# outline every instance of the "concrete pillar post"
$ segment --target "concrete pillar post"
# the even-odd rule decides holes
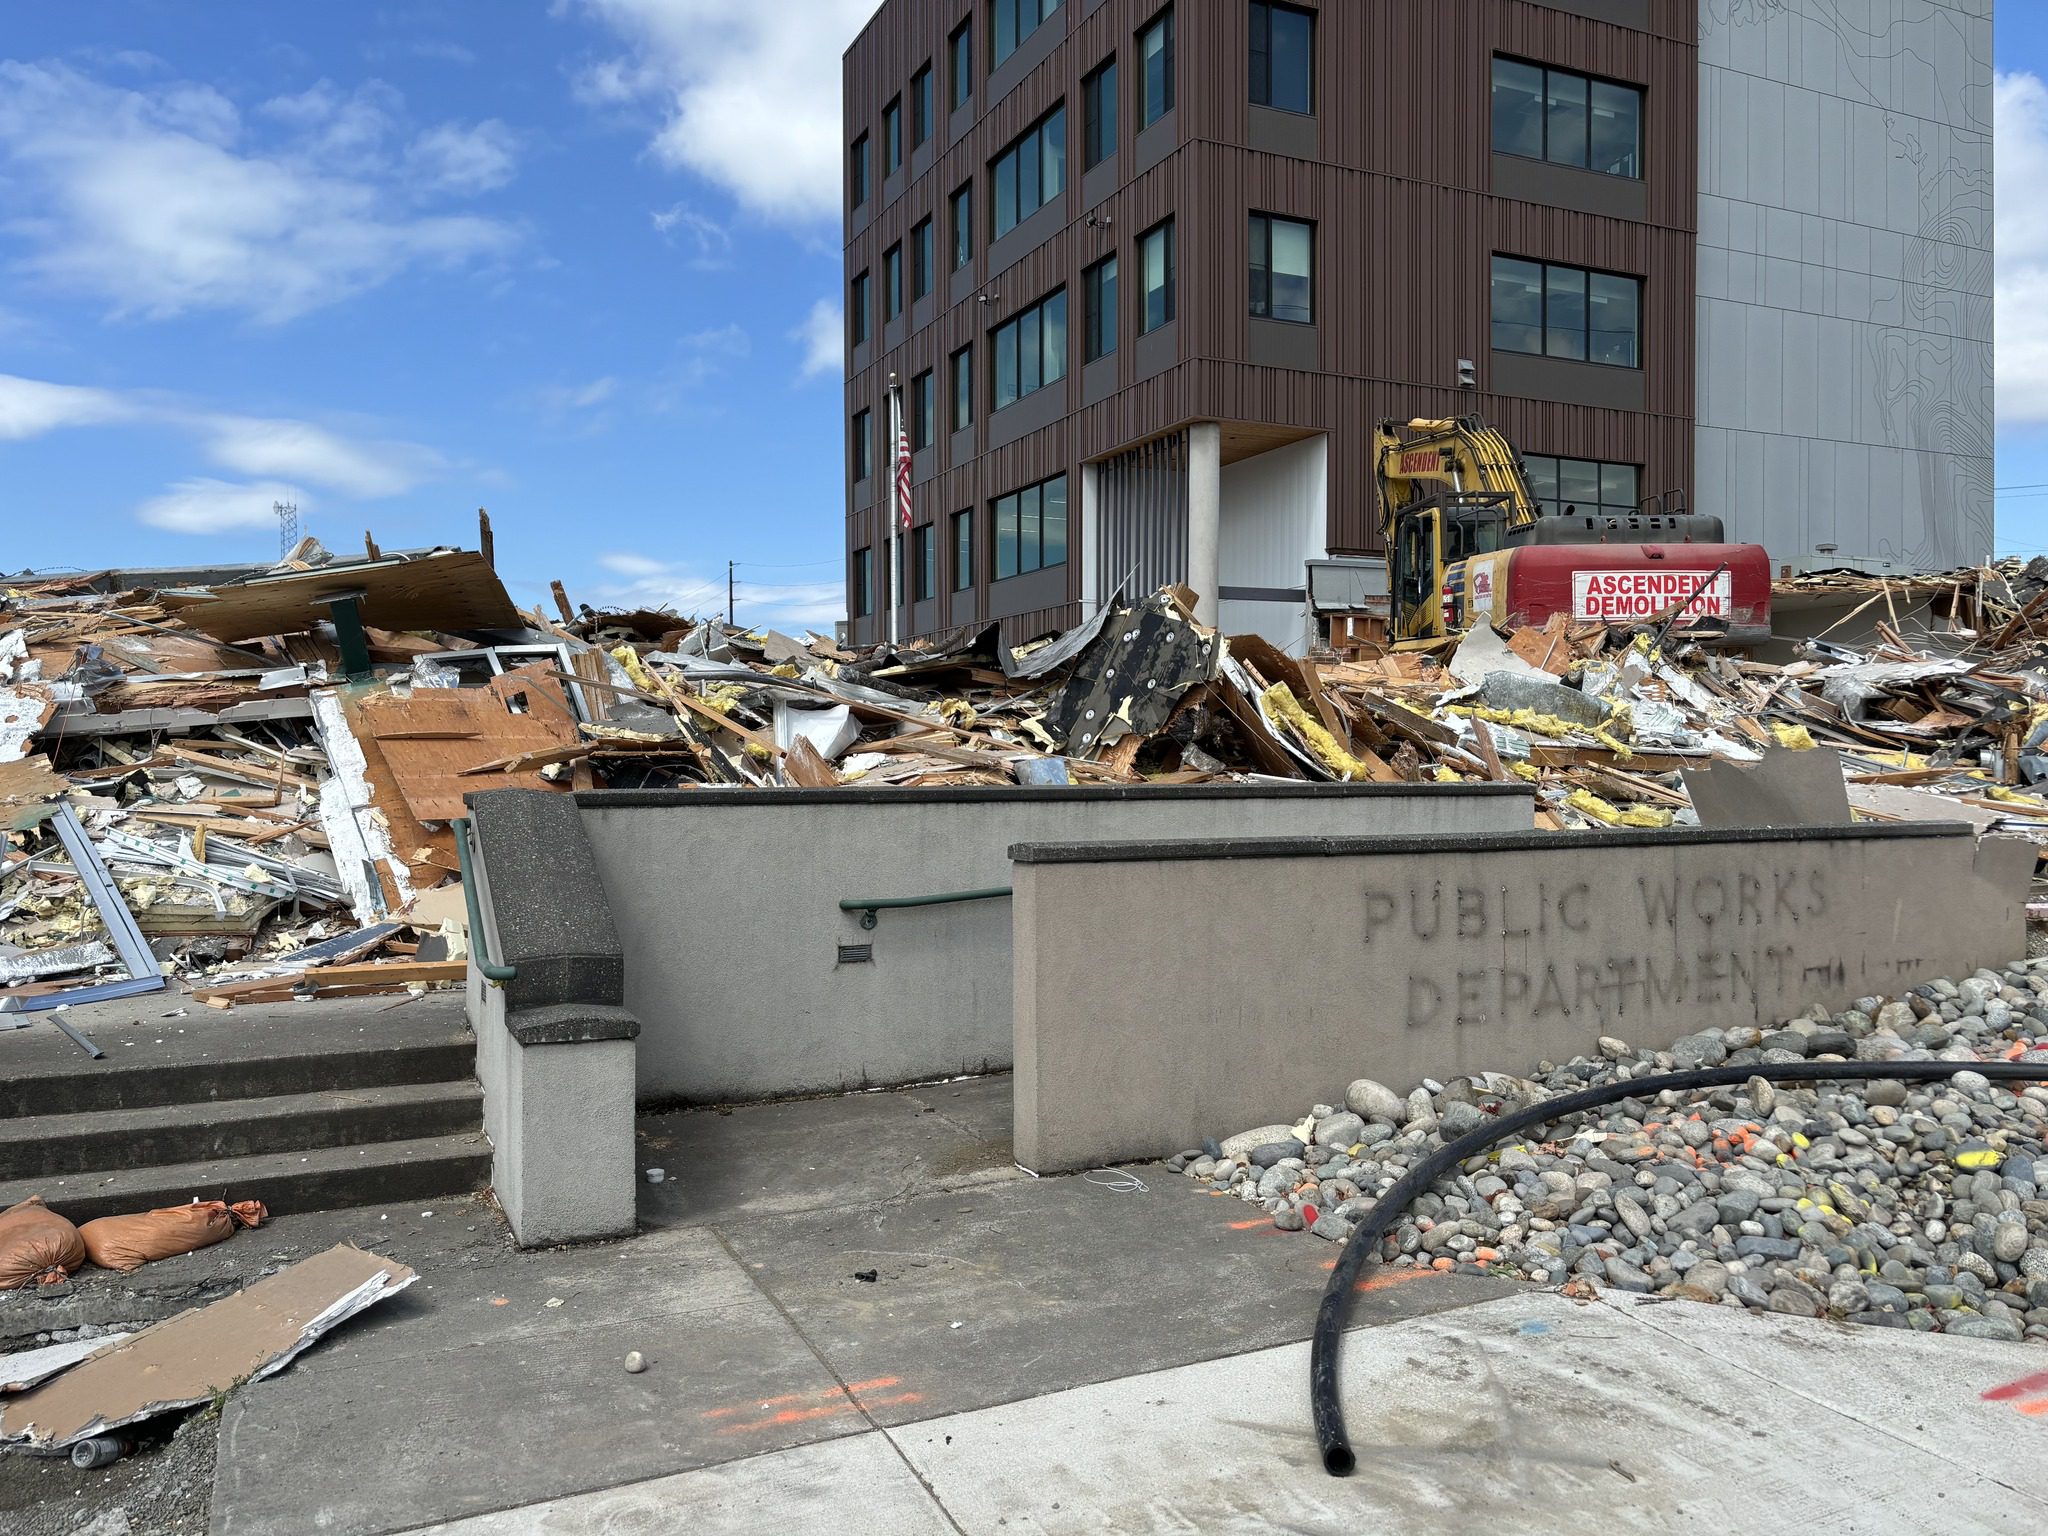
[[[1197,423],[1189,429],[1188,503],[1188,584],[1196,595],[1196,622],[1213,627],[1218,624],[1220,583],[1220,424]]]
[[[1091,618],[1099,607],[1100,571],[1100,466],[1092,463],[1085,463],[1080,467],[1079,482],[1080,491],[1078,533],[1081,572],[1080,613],[1083,623]]]

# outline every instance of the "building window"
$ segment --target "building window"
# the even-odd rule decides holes
[[[1062,288],[992,331],[993,375],[993,409],[1000,410],[1066,376],[1066,295]]]
[[[911,388],[909,432],[912,451],[922,451],[931,447],[935,436],[935,397],[933,372],[928,370],[914,377]]]
[[[963,20],[950,36],[949,42],[950,64],[950,106],[956,112],[972,99],[973,90],[972,37],[971,19]]]
[[[1118,133],[1117,78],[1117,63],[1113,57],[1093,70],[1083,81],[1084,115],[1084,169],[1091,169],[1115,153]]]
[[[902,131],[902,103],[900,96],[890,102],[883,110],[882,119],[883,153],[883,172],[885,180],[901,169],[903,152]]]
[[[1640,367],[1640,279],[1502,256],[1494,256],[1492,272],[1492,343],[1495,349],[1628,368]]]
[[[1118,261],[1114,254],[1087,268],[1083,275],[1084,295],[1084,362],[1091,362],[1116,352],[1118,331]]]
[[[992,44],[992,67],[999,66],[1059,8],[1063,0],[991,0]]]
[[[966,267],[973,258],[973,186],[970,182],[956,190],[950,200],[952,252],[952,270],[957,271]]]
[[[898,244],[890,246],[884,254],[883,263],[884,321],[892,321],[900,316],[903,305],[903,270],[902,247]]]
[[[854,481],[858,482],[870,478],[873,466],[873,453],[871,412],[864,408],[853,416],[851,426],[851,459]]]
[[[1063,474],[994,501],[993,524],[996,580],[1064,564],[1067,557],[1067,479]]]
[[[1301,114],[1314,112],[1314,14],[1291,6],[1255,0],[1250,9],[1250,100],[1255,104]]]
[[[852,342],[857,347],[866,344],[870,336],[870,274],[864,271],[853,278],[849,303],[851,318]]]
[[[854,551],[852,563],[852,610],[854,618],[866,618],[874,613],[873,555],[871,547]]]
[[[1138,129],[1142,131],[1174,108],[1174,21],[1172,7],[1167,7],[1137,35],[1137,55],[1140,63]]]
[[[952,413],[952,430],[958,432],[971,427],[974,419],[973,394],[973,349],[971,344],[953,352],[951,360]]]
[[[1173,321],[1175,317],[1175,246],[1173,221],[1169,218],[1141,236],[1139,242],[1143,304],[1141,315],[1140,334],[1149,333]]]
[[[913,300],[923,299],[931,292],[933,283],[934,241],[932,222],[928,217],[915,226],[911,233],[911,275]]]
[[[911,136],[911,148],[919,147],[930,137],[933,103],[931,65],[927,62],[912,78],[910,86]]]
[[[953,564],[953,591],[969,590],[974,584],[973,513],[971,509],[957,512],[951,515],[951,529]]]
[[[1298,324],[1313,324],[1313,260],[1314,226],[1309,223],[1254,213],[1250,219],[1250,313],[1254,316]]]
[[[1634,179],[1642,177],[1641,132],[1643,92],[1638,88],[1496,56],[1492,82],[1493,146],[1496,152],[1597,171],[1604,174]]]
[[[1535,455],[1524,458],[1524,465],[1542,514],[1552,516],[1567,514],[1621,516],[1636,512],[1640,504],[1640,466]]]
[[[869,194],[869,138],[864,132],[854,142],[849,152],[850,205],[856,209],[865,203]]]
[[[935,597],[937,588],[937,551],[934,524],[924,524],[912,529],[913,600],[917,602],[929,601]]]
[[[1064,104],[1055,108],[1002,152],[991,166],[993,193],[993,236],[1000,237],[1063,192],[1066,163],[1064,124]]]

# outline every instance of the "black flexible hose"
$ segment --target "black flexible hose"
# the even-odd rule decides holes
[[[1919,1061],[1878,1063],[1812,1062],[1796,1064],[1728,1066],[1622,1080],[1549,1099],[1500,1117],[1449,1143],[1414,1166],[1381,1197],[1345,1242],[1322,1299],[1312,1339],[1309,1388],[1315,1429],[1326,1470],[1333,1476],[1348,1476],[1357,1464],[1346,1433],[1338,1394],[1337,1359],[1349,1304],[1361,1270],[1376,1256],[1382,1239],[1411,1203],[1447,1171],[1498,1142],[1527,1129],[1626,1098],[1743,1084],[1756,1077],[1775,1083],[1887,1080],[1935,1082],[1969,1070],[1996,1081],[2048,1082],[2048,1066],[2039,1063]]]

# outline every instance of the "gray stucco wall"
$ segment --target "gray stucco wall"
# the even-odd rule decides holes
[[[2024,953],[2022,902],[2034,859],[2031,844],[2009,838],[1976,843],[1967,826],[1881,827],[1370,841],[1361,843],[1015,849],[1016,1157],[1028,1169],[1056,1172],[1166,1154],[1336,1102],[1348,1080],[1370,1075],[1405,1093],[1420,1080],[1486,1070],[1521,1072],[1595,1048],[1602,1034],[1660,1047],[1701,1028],[1773,1024],[1817,1001],[1838,1008],[1854,998],[2008,962]]]
[[[1533,799],[1523,786],[1303,786],[1247,790],[1174,789],[599,792],[577,797],[625,955],[626,1005],[639,1020],[639,1091],[643,1101],[713,1102],[905,1082],[1009,1066],[1012,1057],[1011,918],[1008,899],[883,913],[872,931],[837,906],[841,898],[896,897],[1010,885],[1009,845],[1018,841],[1362,835],[1367,833],[1512,831],[1531,825]],[[872,944],[873,963],[840,963],[839,945]]]
[[[1836,562],[1855,558],[1935,570],[1989,558],[1993,535],[1992,0],[1699,0],[1701,52],[1696,509],[1724,517],[1730,538],[1762,542],[1777,563],[1808,563],[1821,543],[1837,545]]]

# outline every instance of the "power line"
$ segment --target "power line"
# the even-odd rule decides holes
[[[747,561],[734,561],[730,563],[741,568],[774,569],[782,570],[799,569],[812,569],[839,565],[838,561],[827,560],[815,562],[782,564]]]

